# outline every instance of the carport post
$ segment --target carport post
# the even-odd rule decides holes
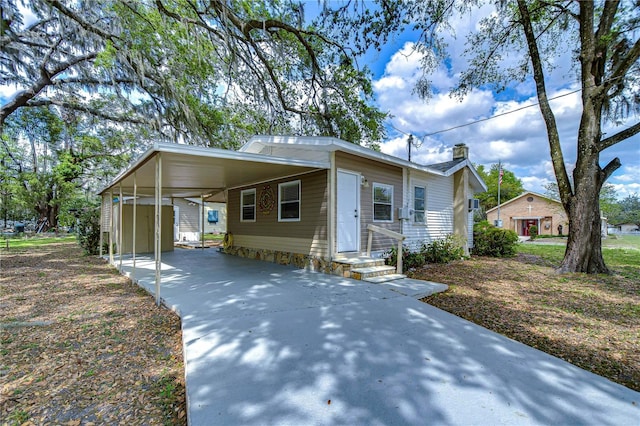
[[[99,228],[100,232],[99,237],[99,255],[101,259],[103,255],[103,226],[104,204],[104,194],[101,195],[100,214],[100,223]]]
[[[122,271],[122,254],[123,248],[123,203],[122,186],[122,182],[120,182],[119,187],[119,219],[118,226],[119,230],[118,241],[119,265],[119,270]]]
[[[157,153],[155,166],[156,172],[155,181],[155,256],[155,265],[156,269],[155,274],[156,305],[160,305],[161,266],[161,224],[162,180],[162,162],[161,153]]]
[[[134,172],[133,177],[133,209],[132,240],[132,263],[133,261],[131,277],[132,282],[135,282],[136,264],[136,233],[137,211],[137,175],[136,177],[137,172]]]
[[[201,249],[204,249],[204,218],[205,214],[204,197],[202,193],[200,197],[201,199],[201,207],[202,211],[201,218]]]
[[[113,253],[113,234],[114,230],[113,211],[113,190],[110,190],[109,195],[109,247],[108,251],[109,255],[109,262],[112,266],[114,262]]]

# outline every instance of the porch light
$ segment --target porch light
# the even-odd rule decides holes
[[[361,186],[368,188],[369,187],[369,183],[367,179],[362,175],[361,176]]]

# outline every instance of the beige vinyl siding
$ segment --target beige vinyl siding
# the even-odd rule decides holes
[[[324,241],[325,247],[327,238],[327,200],[328,192],[326,182],[327,174],[324,170],[259,184],[255,186],[257,203],[255,222],[240,222],[240,190],[253,188],[255,187],[243,187],[228,191],[227,218],[227,230],[234,235],[234,245],[243,246],[240,242],[249,240],[251,248],[258,248],[273,249],[277,246],[279,250],[305,254],[309,251],[295,251],[302,247],[310,247],[310,243],[297,244],[297,241],[316,242]],[[278,222],[278,184],[300,180],[301,188],[300,215],[300,221],[290,222]],[[260,202],[262,192],[269,189],[273,192],[274,200],[273,209],[269,212],[261,211]]]
[[[453,233],[453,177],[438,176],[411,170],[409,174],[409,183],[406,194],[407,206],[413,210],[413,189],[416,185],[426,187],[426,223],[413,223],[413,214],[403,227],[403,232],[406,236],[405,244],[414,250],[419,248],[422,243],[429,243],[436,239],[442,238],[449,234]]]
[[[368,234],[367,225],[372,224],[401,233],[401,225],[398,219],[397,209],[402,206],[403,195],[402,168],[341,152],[336,152],[336,168],[359,173],[368,181],[368,187],[360,186],[360,243],[361,251],[366,251]],[[373,182],[393,186],[392,222],[373,222]],[[374,233],[372,247],[373,251],[387,250],[397,245],[396,241],[389,237]]]
[[[327,239],[305,238],[277,237],[248,235],[234,235],[234,246],[258,249],[268,249],[274,251],[282,251],[294,253],[307,254],[317,256],[327,256],[328,252]]]
[[[201,219],[200,214],[200,207],[196,202],[191,206],[189,201],[185,199],[173,198],[173,205],[178,206],[179,210],[178,212],[179,216],[179,232],[200,232],[200,223]]]

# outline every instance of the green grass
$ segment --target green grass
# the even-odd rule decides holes
[[[205,234],[204,236],[204,240],[207,241],[222,241],[224,238],[224,234]]]
[[[60,243],[75,242],[76,238],[75,235],[67,235],[63,237],[42,237],[20,238],[13,238],[5,239],[1,240],[0,248],[6,249],[8,240],[8,245],[9,249],[22,249],[38,247],[54,243]]]
[[[618,248],[614,245],[613,247],[603,247],[603,257],[607,266],[614,271],[620,273],[624,276],[631,279],[640,279],[640,250],[633,248]],[[561,245],[548,245],[526,244],[527,243],[518,245],[518,252],[528,254],[537,255],[555,265],[559,265],[564,256],[565,246]],[[625,236],[630,238],[630,240],[625,239],[625,244],[640,244],[640,237],[634,236]]]
[[[610,235],[609,237],[603,240],[603,247],[618,248],[634,248],[640,251],[640,235]]]

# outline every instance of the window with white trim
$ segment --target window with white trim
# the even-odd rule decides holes
[[[373,182],[373,205],[374,221],[380,221],[389,222],[393,220],[393,186]]]
[[[413,186],[413,204],[414,216],[413,221],[414,223],[423,224],[426,222],[425,212],[426,200],[426,188],[423,186]]]
[[[241,190],[241,209],[240,216],[241,222],[255,222],[256,218],[256,190],[254,187],[253,189]]]
[[[279,207],[278,212],[278,219],[280,222],[299,221],[300,219],[301,193],[301,186],[300,179],[295,181],[278,184],[278,203]]]

